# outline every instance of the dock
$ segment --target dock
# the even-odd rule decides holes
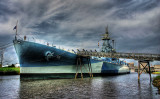
[[[148,72],[150,76],[150,81],[152,80],[151,77],[151,75],[150,62],[155,61],[160,61],[160,54],[156,54],[140,53],[126,53],[112,52],[108,53],[104,52],[98,52],[94,51],[96,52],[88,51],[83,49],[83,51],[79,51],[78,49],[77,54],[78,56],[87,57],[95,56],[96,57],[105,57],[118,58],[133,59],[138,61],[138,80],[140,80],[140,76],[142,73],[147,67],[148,65],[149,70]],[[147,63],[146,64],[144,67],[143,63]],[[141,70],[141,66],[143,67]]]

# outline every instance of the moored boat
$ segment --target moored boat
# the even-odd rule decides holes
[[[74,52],[71,52],[67,51],[57,48],[54,45],[53,47],[46,45],[41,44],[33,42],[26,41],[26,37],[25,36],[24,40],[20,39],[17,39],[17,36],[14,41],[13,39],[14,46],[19,60],[20,66],[20,74],[22,79],[40,79],[59,78],[73,78],[77,72],[77,59],[78,55]],[[120,61],[119,59],[106,57],[99,57],[92,56],[90,59],[92,69],[92,73],[95,75],[112,75],[119,74],[130,73],[129,67],[127,65],[124,61]],[[102,41],[103,39],[103,46],[102,44],[101,52],[105,52],[107,53],[109,52],[116,53],[115,49],[111,45],[109,41],[110,41],[109,32],[108,34],[108,29],[107,27],[106,32],[103,36]],[[84,67],[82,67],[81,70],[83,73],[84,74],[88,74],[88,70]],[[88,63],[86,58],[83,58],[82,62],[84,66],[86,65],[87,67]]]

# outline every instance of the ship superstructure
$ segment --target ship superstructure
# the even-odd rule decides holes
[[[108,27],[107,25],[106,32],[106,33],[102,35],[103,37],[102,36],[103,43],[102,47],[101,52],[107,52],[105,53],[115,52],[115,49],[113,47],[115,46],[111,46],[110,42],[111,38],[109,36]],[[112,43],[114,43],[114,40],[112,40],[113,42]],[[113,45],[114,45],[115,44],[113,44]]]

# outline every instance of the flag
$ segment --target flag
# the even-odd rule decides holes
[[[17,28],[17,27],[16,25],[13,29],[13,30]]]

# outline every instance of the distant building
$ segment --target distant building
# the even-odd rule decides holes
[[[156,72],[160,72],[160,65],[154,65],[154,71]]]
[[[15,66],[16,67],[20,67],[20,64],[16,63]]]
[[[134,70],[136,71],[134,72],[138,72],[138,66],[135,66]]]
[[[4,65],[1,67],[8,67],[10,65]]]
[[[154,66],[152,66],[150,67],[151,71],[151,72],[155,72],[155,70]]]
[[[17,63],[15,64],[8,65],[8,64],[1,66],[4,67],[20,67],[20,64]]]
[[[132,63],[128,63],[129,67],[131,71],[131,72],[135,72],[134,62],[130,62]]]

